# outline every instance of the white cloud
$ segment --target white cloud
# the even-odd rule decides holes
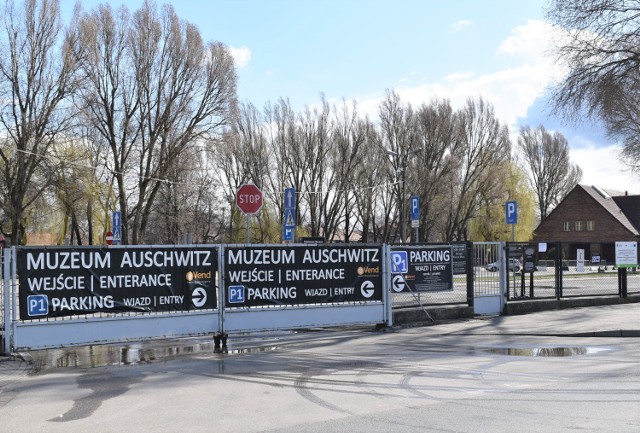
[[[471,20],[469,20],[463,19],[465,20],[460,20],[452,24],[449,29],[449,33],[456,33],[461,31],[465,28],[470,26],[473,24]]]
[[[400,96],[402,101],[410,103],[415,107],[428,102],[435,97],[449,99],[454,108],[460,108],[468,98],[481,96],[494,105],[496,115],[509,126],[514,139],[518,132],[518,120],[526,117],[529,110],[538,99],[544,95],[549,87],[562,77],[564,72],[561,66],[555,64],[549,53],[554,38],[564,37],[550,25],[541,21],[530,20],[527,24],[514,28],[510,36],[500,44],[495,54],[513,63],[512,67],[481,75],[466,71],[457,71],[443,77],[439,81],[418,86],[401,86],[394,89]],[[567,137],[571,147],[570,153],[571,161],[580,166],[583,171],[582,184],[599,186],[606,189],[626,190],[634,194],[640,194],[640,184],[618,159],[620,145],[599,146],[579,136]],[[383,97],[382,93],[369,98],[359,99],[359,112],[377,118],[378,108]]]
[[[514,66],[479,76],[469,71],[453,71],[438,82],[425,84],[418,86],[400,86],[393,89],[401,96],[402,100],[416,106],[429,101],[435,97],[450,99],[454,108],[461,108],[468,98],[481,96],[493,105],[497,116],[515,131],[519,119],[524,118],[535,101],[544,94],[550,84],[559,78],[561,73],[550,57],[546,55],[551,43],[551,38],[554,33],[553,27],[541,21],[531,20],[524,25],[514,28],[511,35],[497,47],[496,54],[511,61]],[[362,105],[369,107],[377,106],[382,97],[378,97],[375,102],[361,101]]]
[[[604,147],[597,147],[591,142],[581,137],[577,136],[570,140],[573,146],[570,150],[570,158],[573,163],[578,165],[583,171],[583,177],[580,183],[587,185],[592,185],[611,190],[618,191],[627,191],[631,194],[640,194],[640,188],[638,180],[629,171],[624,169],[624,165],[618,159],[622,147],[618,145],[611,145]]]
[[[233,47],[229,47],[230,52],[234,60],[235,66],[238,68],[242,68],[246,66],[249,62],[251,58],[252,54],[250,49],[246,47],[238,47],[240,48]]]

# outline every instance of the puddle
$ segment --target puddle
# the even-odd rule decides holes
[[[590,355],[610,350],[605,348],[589,347],[540,347],[536,348],[495,348],[485,349],[488,353],[511,356],[532,357],[565,357],[586,355]]]
[[[64,349],[50,349],[29,352],[36,373],[51,369],[62,368],[93,368],[107,366],[126,366],[149,363],[165,359],[178,357],[183,355],[204,354],[214,354],[214,341],[206,341],[194,343],[176,342],[156,342],[149,344],[132,343],[121,345],[102,345],[86,346]],[[230,343],[228,348],[222,352],[225,356],[274,351],[279,347],[275,345],[265,345],[264,342],[275,342],[278,338],[262,337],[251,341],[252,345],[247,347],[246,342],[240,346],[236,346]]]

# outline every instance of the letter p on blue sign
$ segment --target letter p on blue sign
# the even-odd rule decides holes
[[[229,303],[244,303],[245,301],[245,287],[241,285],[237,285],[235,286],[230,286],[228,287],[229,295]]]
[[[506,223],[509,224],[517,224],[517,205],[516,201],[507,201],[506,204]]]
[[[28,311],[27,312],[29,317],[39,316],[43,316],[48,314],[49,307],[48,298],[46,295],[28,295],[27,298]]]

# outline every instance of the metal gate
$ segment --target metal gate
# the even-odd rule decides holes
[[[504,243],[490,242],[474,242],[473,247],[474,289],[474,314],[481,315],[498,315],[502,313],[505,305],[506,277],[507,273],[505,247]]]
[[[3,298],[5,338],[3,348],[4,352],[90,344],[199,335],[220,332],[220,319],[215,282],[219,251],[217,246],[146,246],[142,247],[50,247],[46,248],[16,247],[5,250],[4,294]],[[193,257],[195,253],[207,255],[206,263],[152,263],[162,255],[168,257],[175,252],[175,256]],[[131,294],[121,300],[113,287],[93,287],[112,285],[115,281],[129,287]],[[149,292],[161,288],[168,295],[159,295],[157,305],[146,305]],[[149,276],[154,272],[163,277],[156,286],[149,285]],[[86,266],[89,260],[95,260],[92,266]],[[126,262],[136,255],[135,262]]]
[[[378,323],[392,324],[391,305],[388,292],[388,245],[344,244],[340,245],[246,245],[232,246],[210,245],[87,247],[15,247],[5,251],[5,264],[3,308],[5,329],[4,352],[79,345],[213,334]]]

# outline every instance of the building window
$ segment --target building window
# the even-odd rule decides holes
[[[569,232],[570,230],[570,223],[568,222],[564,222],[563,225],[563,229],[565,232]]]
[[[575,231],[582,231],[582,221],[576,221],[575,224]]]
[[[594,231],[594,221],[587,221],[586,228],[587,226],[587,231]]]

